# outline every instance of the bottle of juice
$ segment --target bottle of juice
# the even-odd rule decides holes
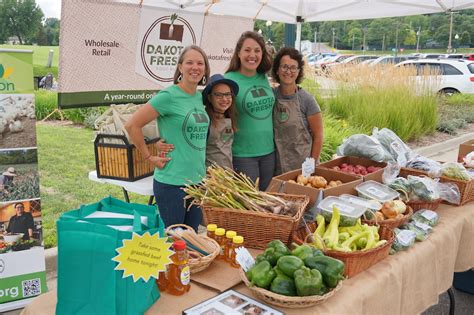
[[[232,267],[236,268],[240,268],[240,266],[238,262],[236,260],[236,253],[235,249],[244,246],[244,238],[241,236],[234,236],[233,239],[232,245],[229,251],[230,253],[230,263]]]
[[[190,269],[188,265],[188,257],[186,249],[186,244],[183,240],[178,240],[173,243],[173,248],[175,252],[171,257],[172,263],[168,267],[168,273],[167,271],[168,280],[167,293],[174,295],[182,295],[190,290]]]
[[[226,233],[225,247],[224,248],[225,260],[229,262],[231,261],[230,254],[230,248],[232,247],[233,237],[234,237],[238,234],[234,231],[228,230]]]
[[[215,258],[220,259],[225,259],[225,251],[224,253],[225,247],[225,240],[226,242],[225,233],[225,229],[221,228],[217,228],[215,231],[215,239],[220,246],[221,247],[220,254]]]
[[[215,239],[215,230],[217,229],[217,225],[215,224],[208,224],[207,227],[207,236],[213,239]]]
[[[164,271],[159,273],[159,276],[157,280],[156,279],[156,283],[161,293],[162,292],[166,291],[168,284],[166,273],[166,270]]]

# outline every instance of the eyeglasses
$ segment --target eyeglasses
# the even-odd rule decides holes
[[[229,99],[232,98],[233,94],[230,92],[224,93],[216,92],[211,94],[213,95],[213,96],[220,100],[221,100],[225,98]]]
[[[299,71],[300,70],[299,67],[295,66],[282,65],[281,64],[279,68],[285,72],[290,71],[291,73],[295,73]]]

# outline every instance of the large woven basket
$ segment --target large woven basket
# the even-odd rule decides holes
[[[415,212],[422,209],[436,210],[438,208],[442,201],[442,199],[438,198],[438,199],[431,201],[416,200],[408,201],[407,204],[409,206],[412,208],[413,208],[414,213]]]
[[[300,195],[296,195],[272,193],[270,194],[280,197],[288,201],[298,202],[298,208],[297,212],[293,217],[260,212],[251,210],[240,210],[236,209],[212,207],[204,205],[202,208],[206,224],[215,224],[219,227],[229,230],[235,231],[240,235],[244,237],[245,247],[260,249],[264,249],[267,243],[273,240],[277,239],[287,244],[291,241],[291,237],[293,232],[297,227],[309,203],[309,197]]]
[[[402,225],[408,222],[408,221],[413,214],[413,209],[409,206],[407,206],[407,209],[405,214],[401,218],[395,219],[375,220],[367,220],[363,219],[361,223],[366,223],[370,225],[375,225],[384,226],[388,228],[393,229]]]
[[[195,234],[204,241],[208,242],[210,246],[214,248],[213,252],[206,256],[201,256],[199,257],[190,255],[190,257],[188,260],[188,265],[190,268],[191,273],[197,273],[206,269],[218,255],[220,252],[220,245],[213,239],[209,237],[204,234]],[[194,229],[186,225],[182,224],[177,224],[169,226],[166,230],[167,232],[172,229],[177,228],[181,228],[186,230],[190,230],[194,232]]]
[[[259,287],[255,286],[250,283],[242,269],[240,268],[239,273],[242,280],[255,296],[265,302],[279,307],[290,308],[303,308],[313,306],[321,303],[325,301],[335,294],[342,286],[343,281],[339,281],[338,285],[333,289],[324,295],[320,296],[321,295],[306,296],[302,297],[296,296],[289,296],[281,295]]]
[[[463,205],[471,201],[474,201],[474,180],[466,181],[443,176],[442,175],[439,179],[440,182],[445,183],[453,183],[457,185],[461,194],[460,202],[459,205]],[[400,176],[405,177],[409,175],[420,176],[428,176],[427,172],[414,169],[410,168],[401,168],[400,172]]]
[[[369,250],[361,251],[345,252],[330,250],[324,250],[325,255],[338,259],[344,262],[345,266],[345,275],[350,278],[374,265],[388,256],[394,237],[393,231],[389,228],[385,226],[379,226],[379,233],[380,239],[387,240],[387,242],[383,245]],[[302,227],[296,231],[293,236],[293,242],[299,244],[303,244],[308,235],[307,227]],[[316,223],[309,223],[308,227],[312,234],[315,231],[317,226]]]

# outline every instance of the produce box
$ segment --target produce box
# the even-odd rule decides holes
[[[463,158],[468,154],[473,151],[474,151],[474,139],[472,139],[460,144],[458,154],[458,161],[459,163],[463,163]]]
[[[317,166],[317,168],[322,168],[335,170],[334,168],[336,167],[340,168],[344,164],[355,166],[360,165],[367,169],[367,168],[372,167],[376,167],[381,168],[376,170],[365,175],[361,174],[354,174],[360,176],[365,180],[363,181],[369,180],[373,180],[378,182],[382,182],[382,177],[384,170],[388,163],[383,162],[379,162],[373,161],[369,159],[359,157],[349,156],[345,156],[343,157],[339,157],[327,162],[322,163]],[[341,170],[344,173],[349,173],[343,171]],[[340,170],[335,169],[339,172]]]
[[[98,134],[94,142],[94,148],[97,176],[99,178],[107,178],[125,181],[135,181],[152,175],[154,171],[154,166],[146,160],[133,144],[130,144],[126,137],[123,135]],[[155,143],[160,139],[156,138],[145,142],[149,150],[152,155],[157,155],[158,153]],[[123,143],[117,143],[117,140],[121,141]]]
[[[273,178],[267,190],[271,192],[278,192],[299,195],[305,195],[310,198],[310,202],[309,206],[312,207],[318,200],[321,192],[322,194],[322,198],[329,196],[338,196],[342,194],[350,194],[354,195],[357,193],[355,187],[362,182],[362,177],[335,171],[323,168],[316,168],[314,175],[321,176],[325,178],[328,182],[331,181],[340,180],[343,184],[338,186],[324,189],[320,189],[304,186],[295,183],[287,182],[290,180],[296,181],[297,177],[301,174],[301,169],[296,170],[282,174]]]

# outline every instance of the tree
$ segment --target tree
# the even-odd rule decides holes
[[[41,23],[44,15],[40,8],[36,4],[34,0],[2,0],[0,3],[0,24],[7,37],[12,36],[17,36],[20,43],[21,44],[34,38],[38,29],[42,26]]]
[[[60,21],[56,18],[47,18],[44,23],[44,28],[47,40],[47,45],[54,46],[58,45],[59,43],[59,33]]]
[[[40,27],[37,32],[36,37],[36,43],[41,46],[45,46],[48,45],[47,36],[43,27]]]
[[[465,31],[461,34],[460,43],[463,46],[469,46],[471,43],[471,37],[469,32]]]

